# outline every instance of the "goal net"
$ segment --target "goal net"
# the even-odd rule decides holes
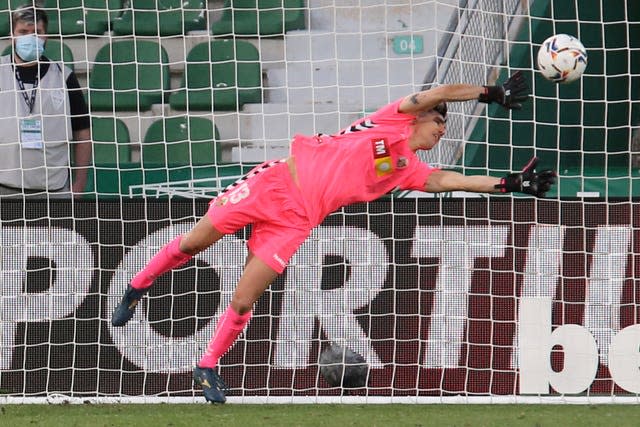
[[[640,337],[637,296],[639,275],[638,196],[640,6],[635,1],[483,0],[190,0],[186,1],[40,0],[49,18],[45,56],[73,70],[90,111],[92,159],[84,194],[72,200],[37,193],[8,198],[0,194],[0,275],[0,402],[205,402],[200,389],[193,386],[191,374],[230,299],[245,262],[248,229],[231,235],[157,281],[126,327],[112,328],[109,318],[129,281],[167,241],[187,231],[206,212],[210,198],[262,161],[286,156],[293,134],[334,133],[387,103],[422,89],[449,83],[496,84],[521,69],[532,90],[524,109],[512,112],[475,102],[451,103],[445,139],[421,160],[472,175],[502,175],[519,169],[535,154],[541,166],[559,171],[558,184],[544,200],[513,195],[490,197],[461,193],[434,196],[417,192],[399,192],[372,203],[349,206],[328,217],[294,255],[289,266],[255,305],[252,321],[221,362],[218,370],[229,386],[228,401],[240,403],[342,402],[347,403],[638,403],[640,390],[637,359]],[[543,79],[534,67],[539,43],[556,32],[578,36],[588,51],[589,63],[581,81],[560,86]],[[363,355],[368,367],[365,388],[333,387],[321,374],[320,354],[334,343]],[[22,1],[9,1],[0,12],[0,48],[9,62],[13,53],[10,14]],[[67,144],[72,184],[80,170],[74,143]],[[29,173],[1,155],[0,169]],[[61,116],[69,141],[74,135],[73,123]],[[6,129],[20,129],[20,118],[8,117]],[[5,135],[0,150],[19,143]],[[45,90],[38,90],[37,103],[45,104]],[[24,102],[19,93],[12,105]]]

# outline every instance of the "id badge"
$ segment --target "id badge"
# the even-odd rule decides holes
[[[21,144],[23,148],[28,149],[43,149],[42,130],[42,121],[39,119],[20,119],[20,134]]]

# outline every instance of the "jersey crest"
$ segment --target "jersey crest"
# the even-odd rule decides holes
[[[396,163],[396,167],[399,169],[403,169],[407,167],[409,163],[408,159],[405,157],[399,157],[399,158]]]

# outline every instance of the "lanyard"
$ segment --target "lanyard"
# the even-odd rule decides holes
[[[32,114],[35,105],[37,89],[39,82],[39,74],[36,74],[35,80],[29,96],[27,93],[16,66],[15,69],[15,75],[24,100],[26,104],[29,109],[29,113]]]

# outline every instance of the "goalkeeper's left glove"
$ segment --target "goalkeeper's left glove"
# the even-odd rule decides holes
[[[504,193],[509,192],[519,192],[533,195],[537,197],[544,197],[551,187],[556,181],[556,172],[552,170],[544,170],[539,172],[535,172],[535,167],[539,159],[534,156],[526,165],[520,173],[512,173],[501,179],[500,183],[494,187]]]
[[[507,109],[516,109],[518,110],[522,108],[522,102],[528,99],[529,88],[522,75],[521,71],[516,71],[503,85],[489,86],[484,86],[484,92],[479,96],[478,101],[485,103],[491,103],[495,102]]]

